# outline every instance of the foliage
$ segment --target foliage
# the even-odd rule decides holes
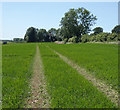
[[[56,37],[57,31],[55,28],[52,28],[48,30],[49,35],[52,42],[57,41]]]
[[[90,36],[87,34],[83,35],[81,38],[81,42],[85,43],[90,41]]]
[[[57,41],[62,41],[62,33],[60,28],[59,27],[56,31],[56,37]]]
[[[31,72],[32,64],[31,66],[33,58],[34,57],[36,44],[14,44],[16,43],[9,45],[3,45],[2,48],[2,108],[14,108],[15,109],[19,108],[23,108],[23,103],[24,105],[25,98],[29,96],[29,90],[30,92],[29,83],[31,77],[32,71]]]
[[[119,39],[118,40],[118,35],[115,33],[106,33],[102,32],[96,35],[92,34],[90,35],[86,34],[81,37],[81,40],[83,43],[88,42],[107,42],[105,41],[109,42],[114,41],[118,41]]]
[[[78,40],[77,36],[73,36],[75,37],[69,38],[68,42],[70,42],[77,43],[78,41]]]
[[[37,40],[37,29],[33,27],[29,27],[31,28],[28,28],[24,37],[24,40],[28,42],[36,42]]]
[[[117,40],[120,41],[120,34],[118,34],[118,35],[117,38],[118,36]]]
[[[116,25],[112,30],[112,33],[115,33],[120,34],[120,25]]]
[[[107,41],[107,36],[110,34],[108,33],[99,33],[101,34],[97,34],[96,37],[96,41],[98,42],[102,42]]]
[[[18,43],[24,43],[25,42],[24,39],[20,38],[13,38],[13,42]]]
[[[64,39],[64,43],[65,45],[67,41],[68,43],[68,38],[66,38]]]
[[[37,42],[49,42],[49,37],[48,32],[44,29],[40,29],[39,31],[38,29],[37,36]]]
[[[70,9],[67,13],[66,11],[65,15],[61,20],[61,26],[62,26],[61,28],[63,32],[64,37],[66,38],[70,38],[74,36],[81,37],[81,35],[88,33],[90,31],[90,27],[94,24],[96,19],[97,19],[96,16],[95,17],[92,13],[91,15],[90,12],[84,8],[80,8],[76,9]]]
[[[110,41],[108,42],[113,41],[118,41],[118,34],[116,33],[112,33],[107,36],[107,41]]]
[[[103,32],[103,28],[99,27],[97,27],[93,29],[94,33],[94,35],[96,35],[102,32]]]
[[[29,27],[31,28],[28,28],[24,37],[24,40],[28,42],[53,42],[57,40],[56,36],[57,32],[58,31],[54,28],[51,28],[47,33],[46,29],[38,29],[33,27]]]
[[[63,50],[64,53],[66,51],[66,53],[71,55],[72,51],[78,53],[82,50],[80,48],[76,51],[75,49],[74,51],[75,44],[69,46],[67,45],[50,44],[52,43],[49,44],[41,44],[39,45],[40,49],[40,51],[43,62],[45,72],[45,76],[47,81],[47,84],[48,92],[51,98],[51,108],[110,108],[115,107],[115,105],[110,102],[105,95],[104,95],[93,86],[92,84],[79,74],[78,73],[75,69],[72,68],[61,59],[60,58],[60,57],[53,52],[53,51],[46,47],[46,45],[51,47],[51,46],[55,48],[58,52],[60,46],[60,50]],[[65,49],[65,51],[64,50],[64,46],[68,48],[66,49],[71,49],[69,50],[71,51]],[[78,57],[81,56],[81,54],[76,54]],[[77,45],[79,48],[80,46],[79,44],[79,46]],[[85,54],[84,56],[82,55],[83,57],[85,57]],[[72,56],[72,57],[76,58],[73,56]],[[67,52],[69,51],[69,53]],[[62,48],[61,47],[62,45]]]

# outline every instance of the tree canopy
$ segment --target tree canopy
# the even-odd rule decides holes
[[[103,28],[101,27],[97,27],[93,29],[95,35],[99,34],[99,33],[103,32]]]
[[[112,30],[112,33],[115,33],[120,34],[120,25],[116,25]]]
[[[95,20],[97,20],[96,16],[95,16],[89,12],[89,11],[84,8],[80,8],[76,9],[70,9],[66,14],[65,12],[65,16],[62,18],[60,23],[61,23],[60,25],[64,36],[65,38],[69,38],[74,36],[81,37],[81,35],[83,35],[90,32],[91,28],[91,25],[92,27],[95,23]]]
[[[28,28],[24,37],[24,41],[25,40],[28,42],[36,42],[37,38],[37,32],[36,28],[32,27],[31,27],[29,28]]]
[[[57,30],[54,28],[52,28],[48,30],[49,36],[51,41],[56,41],[57,39],[56,38]]]
[[[37,34],[37,38],[38,40],[36,41],[40,42],[44,42],[44,41],[48,42],[49,40],[48,32],[44,29],[39,29],[41,30],[38,30]]]
[[[104,33],[102,27],[97,27],[92,30],[94,32],[89,35],[90,30],[91,32],[91,27],[94,25],[96,20],[97,20],[96,16],[94,16],[91,12],[86,9],[82,7],[82,8],[75,9],[73,8],[69,10],[69,11],[65,13],[60,22],[60,28],[56,29],[55,28],[51,28],[47,31],[46,29],[38,29],[33,27],[29,27],[26,32],[24,38],[25,41],[30,42],[53,42],[57,41],[72,42],[76,43],[79,42],[97,41],[103,42],[104,41],[110,41],[114,40],[115,41],[120,40],[120,39],[117,34],[120,34],[120,25],[116,25],[112,30],[112,34],[108,33]]]

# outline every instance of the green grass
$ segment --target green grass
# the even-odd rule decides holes
[[[61,59],[60,59],[58,55],[56,55],[53,51],[46,47],[44,46],[47,44],[40,44],[39,47],[40,47],[40,51],[43,62],[45,72],[45,76],[47,83],[48,92],[51,97],[51,108],[114,108],[115,106],[111,101],[107,99],[105,95],[99,91],[90,83],[79,74],[76,70],[72,68]],[[65,47],[54,45],[55,44],[50,44],[51,47],[55,46],[56,51],[58,47],[65,49],[63,48]],[[76,47],[76,45],[74,45],[73,48]],[[70,48],[68,47],[67,47],[68,49]]]
[[[17,43],[19,44],[11,44],[3,45],[2,48],[2,102],[2,108],[18,108],[23,107],[24,101],[27,96],[28,98],[28,91],[30,91],[30,89],[28,85],[29,81],[29,80],[31,77],[32,72],[30,68],[31,68],[36,48],[36,44],[21,44]]]
[[[49,43],[47,45],[54,49],[58,52],[67,57],[76,63],[81,67],[85,68],[86,69],[88,73],[92,74],[96,77],[104,81],[108,84],[112,86],[113,88],[117,90],[118,84],[118,45],[114,44],[93,44],[89,43],[83,44],[85,43],[79,44],[57,44]]]
[[[112,84],[113,88],[117,89],[118,79],[118,47],[117,45],[105,44],[88,44],[90,43],[84,44],[64,44],[44,43],[39,44],[39,45],[42,58],[45,72],[45,77],[47,82],[47,86],[48,92],[51,97],[51,108],[114,108],[115,106],[104,94],[99,91],[90,83],[79,74],[76,70],[72,68],[56,55],[53,51],[46,47],[46,45],[54,49],[63,55],[74,61],[76,63],[87,70],[89,74],[93,74],[96,77],[103,80],[104,81],[109,84]],[[2,92],[3,100],[2,107],[5,108],[19,108],[23,107],[25,99],[31,94],[27,93],[30,91],[29,85],[32,74],[32,69],[33,59],[35,52],[36,48],[36,44],[32,43],[21,43],[23,44],[17,43],[12,43],[5,45],[1,45],[2,47]]]

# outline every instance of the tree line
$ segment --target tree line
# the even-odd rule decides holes
[[[77,43],[78,42],[97,41],[107,41],[108,38],[103,38],[104,37],[109,35],[109,37],[111,40],[114,39],[113,36],[118,40],[118,34],[120,34],[120,25],[115,26],[112,30],[112,33],[104,33],[102,27],[97,27],[91,30],[91,28],[95,23],[95,22],[97,19],[97,17],[92,14],[86,9],[82,7],[83,8],[74,9],[74,8],[69,10],[69,11],[64,14],[64,17],[61,18],[60,24],[60,28],[57,29],[53,28],[52,28],[47,31],[45,30],[47,29],[38,29],[34,27],[29,27],[26,32],[24,38],[25,41],[28,42],[54,42],[56,41],[73,42]],[[103,40],[95,40],[97,39],[101,39],[101,36]],[[94,32],[90,34],[88,34],[92,31]]]

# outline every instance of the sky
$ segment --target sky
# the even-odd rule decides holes
[[[2,23],[2,32],[1,36],[2,36],[0,39],[7,39],[11,40],[14,38],[24,38],[26,31],[30,26],[40,29],[44,28],[44,29],[48,30],[51,28],[59,28],[60,22],[62,17],[64,17],[64,14],[69,11],[69,9],[73,8],[77,9],[78,8],[84,7],[85,8],[91,12],[91,14],[95,15],[97,18],[96,24],[92,27],[91,27],[92,29],[99,26],[103,28],[104,32],[111,32],[111,31],[118,23],[118,2],[3,2],[0,4],[0,8],[2,4],[2,12],[1,17],[2,15],[2,20],[0,20],[0,23]]]

